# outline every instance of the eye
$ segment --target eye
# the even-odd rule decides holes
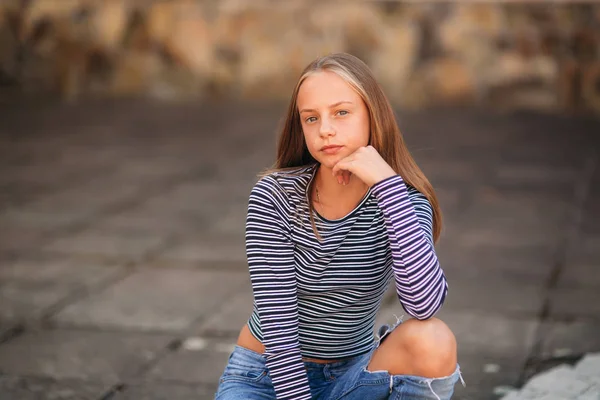
[[[337,112],[337,114],[343,116],[343,115],[347,115],[348,113],[349,112],[345,110],[341,110]]]
[[[310,123],[316,121],[316,117],[310,117],[306,118],[305,122]]]

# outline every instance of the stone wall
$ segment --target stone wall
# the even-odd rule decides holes
[[[419,3],[391,1],[222,0],[0,0],[0,90],[12,87],[27,93],[56,93],[69,100],[85,96],[115,96],[146,95],[163,99],[216,98],[287,99],[300,70],[316,56],[334,51],[346,51],[357,55],[370,65],[391,99],[401,106],[418,108],[442,104],[474,104],[492,107],[529,108],[550,111],[580,110],[600,113],[600,4],[531,3]]]

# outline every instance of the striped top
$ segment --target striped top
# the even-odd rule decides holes
[[[302,357],[324,359],[339,359],[363,354],[372,348],[375,317],[389,282],[394,278],[398,298],[407,313],[419,319],[430,318],[441,307],[447,292],[447,283],[435,253],[432,237],[432,208],[425,196],[412,187],[406,185],[399,175],[383,180],[372,187],[353,211],[341,219],[327,220],[314,211],[316,225],[323,240],[316,239],[310,222],[307,190],[318,168],[313,165],[289,171],[273,173],[261,179],[250,194],[246,224],[246,249],[254,298],[254,309],[249,321],[250,332],[265,345],[266,362],[278,399],[310,399],[310,391]]]

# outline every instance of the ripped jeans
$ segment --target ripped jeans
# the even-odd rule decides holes
[[[452,397],[455,383],[459,380],[464,384],[458,364],[454,373],[446,377],[430,378],[408,375],[391,375],[386,371],[368,371],[367,367],[373,353],[388,334],[396,327],[390,327],[384,324],[379,330],[378,338],[369,352],[343,361],[323,364],[311,362],[305,362],[312,398],[320,400],[364,400],[391,399],[414,400],[446,400]],[[265,356],[242,347],[236,346],[221,377],[215,400],[276,400],[276,395],[265,364]]]

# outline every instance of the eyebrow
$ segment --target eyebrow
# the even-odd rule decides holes
[[[353,104],[351,101],[341,101],[330,105],[329,108],[334,108],[344,103]],[[305,108],[307,109],[303,109],[298,113],[309,112],[313,112],[317,110]]]

